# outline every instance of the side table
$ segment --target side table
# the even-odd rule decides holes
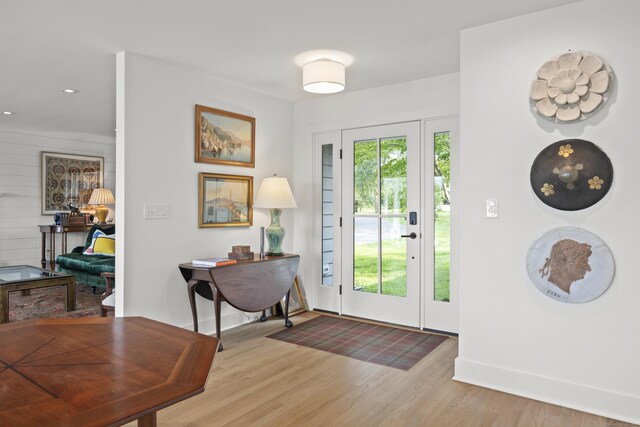
[[[72,275],[54,272],[27,265],[12,266],[0,267],[0,323],[4,323],[8,322],[9,316],[9,292],[16,291],[21,291],[24,296],[29,295],[30,290],[40,288],[63,285],[66,285],[66,296],[65,303],[66,311],[74,311],[76,308],[76,284],[75,277]]]
[[[194,325],[194,331],[198,332],[198,323],[195,297],[196,293],[206,299],[214,302],[216,329],[216,337],[220,340],[219,351],[223,351],[220,328],[221,310],[221,302],[225,301],[238,310],[250,312],[257,312],[265,310],[277,303],[286,295],[285,314],[285,326],[290,327],[294,325],[288,318],[288,310],[289,294],[298,269],[300,257],[294,254],[286,254],[282,256],[268,256],[262,259],[257,255],[251,260],[238,261],[237,263],[211,268],[199,266],[195,266],[191,263],[183,263],[178,266],[186,282]],[[264,316],[261,320],[267,320]]]

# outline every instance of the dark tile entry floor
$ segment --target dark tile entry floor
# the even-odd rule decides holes
[[[408,370],[448,338],[447,337],[433,334],[379,325],[329,316],[321,316],[270,335],[268,338],[317,349],[361,360],[404,370]]]

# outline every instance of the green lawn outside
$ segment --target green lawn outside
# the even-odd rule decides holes
[[[450,297],[450,211],[437,210],[435,222],[435,301],[449,301]]]
[[[405,241],[399,238],[391,241],[388,240],[383,243],[382,264],[382,293],[386,295],[406,296],[406,268]],[[360,287],[363,292],[377,293],[378,287],[378,249],[376,243],[370,243],[355,246],[354,281],[356,287]]]
[[[406,296],[406,271],[405,240],[400,238],[395,240],[383,242],[382,265],[382,293],[386,295]],[[448,301],[449,297],[450,229],[450,212],[438,210],[435,227],[436,246],[435,251],[435,263],[436,275],[435,294],[437,301]],[[378,251],[376,242],[354,246],[354,280],[355,286],[364,292],[377,293],[378,287]]]

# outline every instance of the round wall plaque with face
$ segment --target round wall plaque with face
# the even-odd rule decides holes
[[[596,145],[588,141],[580,139],[565,139],[549,145],[538,154],[531,167],[530,180],[533,191],[540,200],[547,205],[560,210],[573,211],[583,209],[593,205],[602,199],[610,189],[613,178],[613,170],[611,162],[607,155]]]
[[[603,241],[593,234],[583,229],[571,227],[559,227],[549,231],[536,240],[531,246],[528,252],[526,261],[528,274],[537,289],[550,298],[559,301],[569,303],[582,303],[595,299],[605,292],[613,280],[614,272],[614,264],[613,257],[609,248]]]

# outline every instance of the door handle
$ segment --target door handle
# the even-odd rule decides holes
[[[406,235],[402,235],[399,237],[408,238],[415,239],[417,236],[418,235],[414,232],[410,232],[412,233]]]

